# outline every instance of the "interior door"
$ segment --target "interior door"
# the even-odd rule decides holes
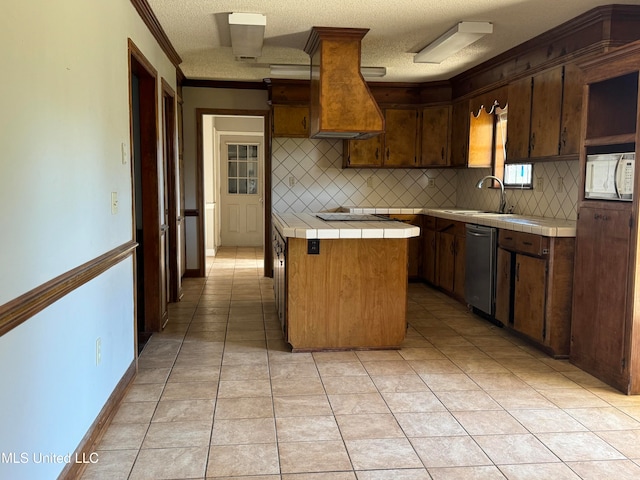
[[[250,141],[230,140],[220,142],[220,163],[221,167],[220,198],[221,203],[220,236],[221,246],[263,246],[263,186],[261,181],[263,164],[262,144],[254,140]]]

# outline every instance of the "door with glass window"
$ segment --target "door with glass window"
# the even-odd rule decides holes
[[[220,198],[221,202],[220,239],[222,246],[263,246],[263,186],[261,182],[262,158],[262,145],[257,142],[221,141],[221,154],[220,161],[221,167]]]

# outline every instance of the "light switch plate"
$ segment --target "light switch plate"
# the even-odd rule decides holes
[[[118,213],[118,201],[117,192],[111,192],[111,211],[112,215],[114,215]]]
[[[129,160],[129,149],[126,143],[122,141],[121,146],[121,161],[123,165],[127,164]]]

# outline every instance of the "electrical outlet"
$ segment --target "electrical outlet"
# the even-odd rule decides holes
[[[564,191],[564,184],[563,177],[559,176],[558,178],[557,176],[557,183],[556,190],[559,194],[560,193]]]
[[[111,211],[112,215],[114,215],[118,213],[118,199],[117,192],[111,192]]]
[[[374,187],[374,178],[375,177],[371,176],[367,178],[367,187]]]
[[[291,187],[295,186],[296,182],[296,180],[294,176],[290,176],[288,180],[289,184],[290,188]]]
[[[101,361],[101,339],[99,336],[96,341],[96,366],[100,365]]]
[[[428,178],[427,185],[428,188],[435,188],[435,178]]]
[[[535,185],[535,189],[543,190],[544,188],[544,177],[536,177]]]

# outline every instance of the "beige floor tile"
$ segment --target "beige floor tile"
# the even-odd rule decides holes
[[[328,399],[326,395],[302,395],[300,396],[284,396],[274,397],[273,402],[276,417],[295,417],[321,415],[330,415],[333,413]]]
[[[200,399],[216,399],[218,387],[218,382],[186,382],[184,383],[168,383],[165,387],[160,400],[177,400]]]
[[[499,465],[504,464],[539,463],[551,463],[559,461],[557,457],[542,443],[533,435],[528,434],[498,435],[479,435],[473,437],[476,442],[495,464]]]
[[[176,366],[173,368],[168,380],[169,383],[207,382],[216,382],[219,378],[219,368],[208,366],[199,366],[191,365],[189,366]]]
[[[86,469],[82,476],[82,480],[102,480],[106,479],[113,480],[127,480],[132,467],[139,451],[137,448],[130,450],[96,451],[98,462],[88,464]]]
[[[534,358],[526,352],[529,355],[525,358],[510,358],[507,362],[502,364],[513,373],[519,374],[517,373],[529,374],[534,372],[538,374],[547,373],[549,374],[557,372],[555,370],[544,363],[538,358]]]
[[[544,479],[563,480],[581,480],[565,463],[546,463],[544,464],[530,464],[508,465],[501,465],[499,468],[509,480],[540,480]]]
[[[171,369],[169,366],[164,368],[139,368],[136,376],[132,384],[164,384],[167,380]]]
[[[276,443],[276,438],[275,423],[273,418],[246,418],[244,419],[232,419],[220,420],[216,419],[213,425],[213,430],[211,436],[211,445],[217,445],[253,444],[268,443]]]
[[[377,470],[359,471],[357,472],[358,480],[432,480],[425,468],[416,468],[414,469],[393,469]]]
[[[403,374],[397,375],[371,376],[372,379],[379,392],[428,392],[429,389],[423,380],[419,375],[413,373],[407,375]]]
[[[272,397],[242,397],[240,398],[223,398],[217,399],[215,413],[215,420],[228,419],[251,418],[272,418],[274,415]]]
[[[270,365],[270,375],[271,379],[287,379],[311,377],[315,378],[319,377],[318,371],[314,363],[282,363]]]
[[[277,445],[273,444],[239,445],[227,445],[219,446],[215,445],[210,448],[208,464],[206,471],[207,478],[232,477],[263,475],[280,474]]]
[[[407,361],[414,360],[425,360],[446,359],[446,357],[437,349],[433,347],[424,347],[420,348],[416,347],[408,347],[410,348],[403,347],[399,352],[402,357]]]
[[[600,408],[591,408],[567,409],[566,412],[585,426],[592,431],[621,430],[640,430],[640,422],[627,415],[616,408],[612,407],[604,407]]]
[[[469,377],[484,390],[518,390],[529,387],[522,380],[512,373],[468,373]]]
[[[467,375],[463,373],[446,374],[438,373],[422,373],[420,376],[428,387],[434,392],[441,391],[455,391],[476,390],[480,390],[480,387]]]
[[[404,413],[396,414],[396,418],[405,434],[408,438],[417,437],[446,436],[465,435],[466,433],[460,424],[452,414],[448,412],[424,412],[422,413]]]
[[[449,359],[438,359],[434,360],[413,360],[408,362],[416,373],[421,374],[459,374],[463,373],[461,369]]]
[[[428,469],[435,467],[472,466],[491,465],[492,463],[476,443],[469,436],[456,436],[452,437],[428,437],[412,438],[411,443],[425,466]]]
[[[626,480],[637,480],[640,476],[640,466],[628,460],[616,460],[613,461],[572,462],[568,464],[583,480],[601,480],[605,479]]]
[[[356,477],[355,472],[322,472],[318,473],[307,473],[285,474],[281,476],[282,480],[357,480]],[[251,479],[244,479],[247,480],[254,480],[253,476]]]
[[[351,462],[344,445],[343,441],[317,441],[313,442],[285,442],[279,443],[279,450],[281,470],[282,474],[293,473],[326,472],[331,472],[348,471],[352,470]]]
[[[209,446],[212,426],[210,422],[205,422],[196,421],[192,422],[178,422],[154,423],[150,425],[142,445],[142,449],[155,448],[190,447]]]
[[[361,362],[390,361],[398,361],[403,360],[403,359],[398,350],[366,350],[364,351],[357,351],[356,354],[358,358]]]
[[[555,404],[545,397],[533,389],[529,388],[525,388],[520,390],[510,390],[488,391],[487,393],[506,410],[525,409],[554,409],[558,407]]]
[[[165,480],[187,478],[200,478],[204,477],[207,458],[207,447],[189,447],[187,448],[171,448],[149,449],[141,450],[135,462],[130,476],[130,480]]]
[[[325,416],[293,417],[280,417],[276,419],[277,437],[279,442],[337,441],[341,440],[340,430],[333,415]]]
[[[336,415],[336,420],[340,428],[342,438],[346,440],[361,439],[390,438],[404,438],[405,436],[393,415],[389,414],[358,414],[354,415]]]
[[[157,406],[157,402],[129,402],[127,403],[122,403],[119,407],[116,414],[112,420],[112,424],[125,424],[144,423],[149,424]]]
[[[355,470],[395,469],[400,468],[420,468],[423,466],[408,440],[405,438],[387,438],[383,439],[366,439],[344,440]]]
[[[527,409],[515,409],[510,411],[511,415],[517,419],[523,426],[533,433],[552,433],[569,432],[586,431],[587,429],[578,421],[561,409],[535,409],[531,410]]]
[[[601,460],[612,460],[625,459],[620,453],[603,440],[591,432],[567,432],[565,433],[551,433],[537,434],[537,438],[542,442],[564,462],[575,462]]]
[[[444,405],[451,411],[495,410],[502,410],[502,407],[496,402],[486,393],[482,391],[470,390],[471,391],[437,392],[435,394]]]
[[[363,365],[370,376],[402,375],[411,375],[416,373],[414,371],[406,360],[392,360],[390,361],[362,361]]]
[[[436,396],[430,392],[383,392],[382,395],[390,410],[395,414],[401,413],[422,412],[434,412],[447,410]]]
[[[361,363],[356,358],[356,361],[345,362],[329,361],[322,362],[317,363],[317,367],[321,377],[333,377],[356,376],[367,375],[367,372]]]
[[[359,359],[355,351],[346,351],[334,352],[328,351],[330,352],[313,352],[312,355],[313,358],[317,364],[335,362],[342,363],[359,362]]]
[[[568,378],[563,374],[559,372],[545,373],[518,372],[517,374],[525,383],[538,390],[567,389],[580,389],[579,385]]]
[[[510,434],[523,434],[528,432],[517,420],[506,411],[494,410],[490,411],[480,411],[454,412],[453,414],[458,421],[470,435],[487,435]]]
[[[160,398],[164,388],[164,384],[149,383],[151,384],[135,384],[131,386],[124,397],[123,402],[157,402]]]
[[[151,422],[172,422],[177,421],[181,422],[190,421],[202,421],[211,422],[213,418],[215,400],[207,399],[200,399],[196,400],[167,400],[160,401]]]
[[[332,377],[323,377],[322,382],[327,394],[349,394],[370,393],[377,392],[377,388],[369,376]]]
[[[582,388],[573,388],[565,389],[561,388],[559,389],[539,390],[539,392],[549,400],[559,407],[567,409],[569,408],[596,407],[608,407],[609,405],[603,400],[587,390]]]
[[[266,351],[262,350],[263,351],[245,352],[229,352],[225,351],[222,361],[222,365],[244,365],[248,364],[267,365],[268,361],[268,356]]]
[[[389,413],[389,410],[380,393],[365,393],[363,394],[348,394],[328,395],[331,406],[335,415],[350,414],[383,413]]]
[[[259,364],[249,364],[231,365],[227,364],[222,366],[220,374],[220,380],[265,380],[269,379],[269,369],[267,363],[261,363]]]
[[[628,458],[633,459],[640,459],[640,430],[628,430],[624,431],[613,431],[597,432],[597,435]]]
[[[269,380],[221,380],[219,383],[218,398],[233,398],[248,397],[271,396],[271,384]]]
[[[139,449],[141,446],[149,426],[149,424],[111,424],[100,441],[98,448],[100,450],[118,450]]]
[[[324,386],[319,378],[307,377],[299,377],[297,378],[289,378],[273,379],[271,382],[271,386],[274,396],[320,395],[325,393]]]
[[[478,466],[476,467],[463,467],[441,468],[430,468],[429,473],[433,480],[498,480],[506,478],[496,466]]]

